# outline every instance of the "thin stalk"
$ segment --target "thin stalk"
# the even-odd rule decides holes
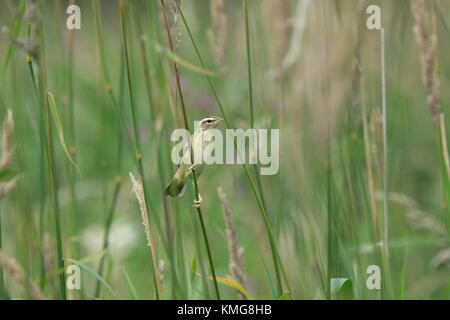
[[[40,103],[39,95],[39,91],[37,87],[35,74],[34,72],[33,61],[30,55],[27,55],[27,60],[29,67],[31,79],[35,95],[36,100],[38,100],[38,104],[37,106],[39,110],[38,117],[38,125],[40,146],[39,169],[39,178],[42,184],[39,194],[39,231],[41,262],[41,269],[40,286],[42,290],[44,285],[46,275],[45,272],[45,266],[43,249],[44,237],[44,213],[45,209],[46,193],[45,189],[46,185],[46,178],[45,149],[44,143],[45,137],[45,126],[42,109]]]
[[[172,288],[173,296],[176,297],[176,289],[178,286],[178,280],[175,260],[176,260],[174,248],[174,239],[171,226],[172,224],[168,208],[167,200],[163,192],[164,188],[164,170],[161,157],[161,140],[162,124],[160,128],[156,128],[157,120],[152,86],[149,70],[149,65],[147,57],[146,43],[142,28],[139,10],[138,6],[136,4],[134,11],[136,25],[139,37],[140,47],[144,78],[144,82],[146,90],[150,113],[151,121],[154,127],[153,127],[156,137],[155,151],[157,154],[157,160],[158,174],[161,186],[161,193],[164,215],[166,225],[167,245],[166,247],[170,261],[170,267],[172,274]]]
[[[130,102],[130,109],[132,117],[132,122],[134,137],[137,165],[138,172],[141,177],[145,203],[146,207],[149,208],[148,204],[149,204],[146,188],[145,178],[142,161],[142,156],[139,136],[137,128],[136,117],[135,105],[131,81],[131,76],[129,63],[128,50],[125,28],[125,19],[124,14],[123,1],[119,0],[120,14],[122,34],[122,40],[123,50],[125,62],[126,72]],[[156,271],[152,264],[153,273],[152,271],[155,291],[156,293],[156,299],[159,300],[160,298],[158,290]],[[153,262],[153,254],[150,250],[151,259]],[[150,211],[147,212],[150,221]]]
[[[189,127],[187,119],[186,111],[184,103],[184,99],[182,97],[183,95],[181,90],[181,86],[180,82],[178,69],[177,64],[173,61],[172,60],[172,65],[173,67],[176,80],[176,86],[178,94],[179,94],[181,107],[183,116],[185,130],[189,130]],[[171,36],[168,22],[165,10],[164,0],[160,0],[163,12],[163,15],[165,23],[168,40],[169,46],[171,52],[174,53],[174,50]],[[195,171],[194,174],[195,176]]]
[[[202,230],[203,237],[207,251],[208,257],[213,279],[217,300],[221,300],[214,266],[206,230],[204,223],[201,208],[197,207],[197,211]],[[180,100],[182,110],[185,129],[189,131],[189,127],[187,119],[184,101],[179,76],[178,68],[176,63],[172,62],[175,75],[176,79],[177,88]],[[161,0],[161,4],[164,16],[168,38],[169,46],[172,53],[173,51],[173,46],[167,19],[165,12],[164,0]],[[196,173],[194,168],[192,171],[192,175],[194,187],[194,193],[196,202],[200,201],[199,200],[199,193]],[[193,151],[191,145],[191,163],[193,163]],[[176,0],[176,2],[179,11],[181,9],[177,0]]]
[[[110,206],[107,218],[105,224],[105,230],[103,240],[103,245],[102,250],[106,250],[109,245],[109,236],[111,227],[116,206],[117,201],[120,191],[122,183],[122,179],[119,177],[117,177],[115,186]],[[107,254],[103,254],[101,258],[97,273],[102,277],[106,255]],[[95,294],[94,296],[98,298],[100,297],[100,291],[102,286],[100,281],[97,281],[96,285]]]
[[[380,241],[380,235],[378,221],[377,209],[375,195],[375,186],[373,174],[372,169],[372,161],[370,149],[370,139],[368,129],[367,117],[364,91],[362,79],[360,80],[361,100],[362,111],[363,125],[363,129],[365,152],[366,164],[368,183],[371,208],[375,230],[377,245]]]
[[[274,238],[267,216],[267,214],[249,171],[247,165],[243,162],[243,167],[248,180],[252,191],[256,200],[267,231],[268,236],[271,244],[271,249],[273,252],[274,264],[276,267],[278,259],[286,287],[292,295],[292,291],[290,290],[289,281],[276,244]],[[192,33],[178,2],[179,1],[175,1],[176,4],[184,25],[195,50],[196,54],[203,69],[206,70],[206,67],[195,40],[193,37]],[[230,123],[221,103],[214,85],[209,75],[205,74],[209,84],[211,91],[212,91],[221,113],[227,128],[229,129],[231,128]],[[235,149],[237,149],[237,142],[235,137],[234,141]]]
[[[436,123],[439,127],[437,130],[438,142],[439,145],[437,149],[438,151],[441,150],[441,154],[440,156],[441,160],[441,164],[442,170],[441,168],[443,196],[444,200],[442,202],[446,204],[446,208],[443,209],[447,215],[447,232],[450,233],[450,215],[448,212],[448,200],[449,202],[448,196],[450,184],[450,163],[447,144],[444,114],[440,112],[438,124]]]
[[[385,248],[388,267],[389,267],[389,226],[388,203],[387,205],[388,197],[388,170],[387,137],[387,124],[386,101],[386,86],[385,63],[385,46],[384,27],[381,30],[381,54],[382,88],[382,103],[383,125],[383,149],[384,147],[383,156],[383,188],[384,220],[385,242]]]
[[[4,286],[4,282],[3,269],[1,265],[0,266],[0,297],[1,299],[5,299],[6,295],[6,291]],[[2,213],[1,206],[0,207],[0,253],[2,250],[2,230],[1,213]]]
[[[251,128],[255,127],[254,126],[254,116],[253,103],[252,86],[252,82],[251,59],[249,28],[248,16],[247,5],[247,0],[243,0],[243,7],[245,23],[246,46],[247,58],[247,66],[248,80],[249,100],[250,116],[250,120]]]
[[[74,161],[76,161],[76,140],[74,118],[74,86],[73,82],[74,46],[74,34],[73,30],[68,30],[68,70],[67,74],[68,78],[68,109],[66,121],[69,126],[69,134],[71,146],[70,151]],[[78,236],[78,199],[75,186],[76,182],[76,176],[75,172],[69,163],[66,161],[66,170],[69,182],[69,186],[72,208],[72,232],[73,236]],[[79,242],[74,240],[73,245],[74,255],[77,260],[79,258],[80,250]],[[70,0],[70,4],[74,4],[74,0]]]
[[[51,190],[52,201],[57,241],[57,249],[58,269],[64,271],[59,273],[60,295],[61,299],[66,300],[65,279],[63,252],[63,246],[62,242],[60,218],[59,203],[57,192],[57,185],[55,169],[55,161],[53,147],[53,140],[49,106],[47,91],[46,92],[47,84],[46,72],[45,51],[43,33],[41,28],[41,50],[40,54],[41,58],[40,65],[41,76],[40,83],[40,90],[44,108],[45,115],[46,133],[47,164]]]
[[[366,111],[365,98],[365,91],[363,86],[363,82],[362,77],[360,81],[362,114],[363,122],[364,139],[367,174],[368,175],[369,193],[370,199],[374,225],[376,236],[376,246],[379,250],[384,271],[386,275],[386,282],[387,290],[388,294],[392,297],[392,287],[391,283],[387,257],[385,248],[381,247],[385,244],[381,243],[380,233],[379,228],[375,195],[375,186],[373,174],[372,169],[372,161],[370,149],[370,139],[368,131],[367,115]]]
[[[117,156],[116,166],[117,176],[115,180],[115,186],[108,215],[105,221],[105,230],[103,242],[103,250],[106,250],[109,245],[109,236],[114,214],[117,205],[117,201],[120,191],[122,184],[122,180],[120,176],[122,160],[122,138],[120,126],[120,121],[119,116],[117,122],[118,122],[117,135],[118,139]],[[124,84],[123,77],[124,69],[123,52],[120,59],[120,69],[119,92],[119,106],[123,105],[123,98]],[[102,257],[98,269],[98,274],[102,277],[104,266],[106,253]],[[94,296],[99,298],[101,293],[101,282],[97,280],[96,288]]]
[[[243,9],[244,13],[246,41],[247,61],[248,86],[249,94],[248,94],[250,114],[250,124],[251,128],[254,128],[254,115],[253,92],[252,80],[251,57],[251,52],[249,30],[248,14],[247,5],[247,0],[243,0]],[[258,164],[256,164],[251,167],[253,167],[256,180],[263,207],[267,210],[266,204],[265,203],[261,180],[258,171]],[[274,264],[277,283],[278,291],[281,296],[282,293],[282,287],[279,269],[277,263]],[[276,257],[273,257],[273,260],[276,261]],[[274,252],[272,248],[272,255],[274,255]]]
[[[7,67],[14,49],[15,49],[15,46],[11,41],[8,45],[0,70],[0,89],[2,86]],[[15,38],[16,37],[20,34],[22,27],[23,23],[23,19],[22,18],[17,16],[13,24],[13,29],[12,34]],[[21,1],[19,8],[19,13],[24,14],[26,7],[26,1]],[[14,13],[10,13],[11,15]]]
[[[383,127],[383,195],[384,217],[384,233],[385,239],[384,244],[384,252],[382,253],[382,257],[385,267],[386,276],[388,287],[388,292],[391,298],[393,298],[393,293],[391,281],[391,276],[389,258],[389,226],[388,201],[388,163],[387,130],[387,120],[386,97],[386,79],[385,56],[385,38],[384,27],[381,30],[381,51],[382,85],[382,105]]]
[[[130,151],[133,152],[132,140],[128,132],[122,112],[124,79],[124,53],[122,49],[119,90],[119,101],[117,101],[110,83],[110,79],[104,54],[103,43],[99,11],[99,5],[98,0],[92,2],[93,6],[99,52],[100,62],[106,90],[116,112],[118,124],[118,135],[117,166],[118,175],[116,178],[116,187],[113,193],[112,202],[109,213],[105,221],[105,232],[104,245],[110,231],[110,225],[113,219],[112,215],[117,203],[116,196],[116,192],[118,181],[121,181],[120,175],[122,159],[122,140],[124,136]],[[103,257],[99,266],[99,274],[103,273],[104,264]],[[97,282],[95,294],[98,298],[100,294],[99,286],[101,283]],[[133,161],[137,164],[137,160],[133,156]]]
[[[130,152],[133,152],[132,140],[128,131],[126,123],[122,113],[122,104],[118,103],[110,83],[109,74],[104,54],[103,42],[103,38],[102,36],[100,18],[98,10],[99,5],[98,0],[92,1],[94,13],[96,28],[98,47],[101,66],[103,78],[105,83],[105,88],[109,96],[114,108],[120,123],[121,132],[125,137]],[[132,161],[136,162],[136,158],[134,156]]]
[[[332,200],[331,195],[331,174],[330,149],[330,143],[328,140],[327,155],[328,166],[327,175],[327,283],[326,288],[327,286],[326,296],[327,300],[331,300],[331,270],[332,266],[331,262],[332,258],[333,233],[333,215],[331,211]]]
[[[142,63],[143,68],[144,80],[147,96],[149,103],[149,109],[152,123],[154,123],[156,119],[155,116],[152,85],[149,70],[149,66],[147,58],[146,42],[144,33],[143,35],[139,9],[138,5],[136,5],[134,10],[136,26],[137,28],[139,38],[140,48]]]

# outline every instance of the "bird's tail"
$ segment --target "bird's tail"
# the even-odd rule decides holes
[[[166,187],[164,191],[165,195],[168,196],[173,197],[182,196],[184,192],[186,183],[186,179],[183,173],[179,170],[178,170],[170,182]]]

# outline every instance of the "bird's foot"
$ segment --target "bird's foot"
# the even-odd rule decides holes
[[[188,175],[191,175],[192,173],[196,168],[196,166],[195,165],[191,165],[188,169],[187,172],[188,170]]]
[[[193,205],[193,207],[197,209],[200,208],[201,202],[202,202],[202,198],[201,198],[200,194],[198,194],[199,198],[198,200],[194,200]]]

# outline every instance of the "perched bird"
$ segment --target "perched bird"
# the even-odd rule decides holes
[[[195,129],[194,133],[191,137],[191,147],[187,146],[184,148],[182,159],[175,174],[170,182],[166,187],[164,191],[165,195],[172,197],[183,196],[187,180],[192,174],[194,168],[197,177],[200,176],[205,166],[204,163],[192,165],[191,156],[191,148],[193,151],[193,159],[200,159],[202,154],[211,147],[213,142],[212,135],[209,129],[214,128],[223,120],[217,117],[208,117],[201,120]],[[201,202],[201,198],[199,194],[199,200],[194,202],[194,207],[199,207]]]

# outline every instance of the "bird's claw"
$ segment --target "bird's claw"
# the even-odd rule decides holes
[[[198,200],[194,199],[193,204],[194,202],[193,207],[197,209],[200,208],[201,203],[202,201],[202,199],[199,193],[198,197],[199,195],[199,199]]]

